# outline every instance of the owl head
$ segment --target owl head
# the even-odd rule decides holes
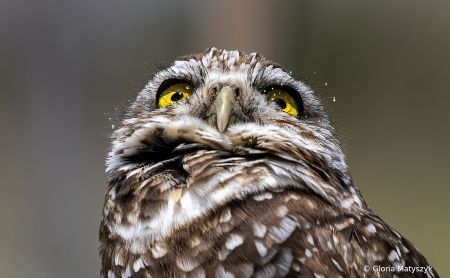
[[[246,181],[247,188],[234,187],[222,190],[215,200],[225,201],[234,196],[244,196],[246,192],[255,192],[269,188],[297,187],[317,193],[334,205],[349,209],[360,207],[363,201],[357,188],[353,186],[341,149],[320,103],[311,88],[301,81],[294,79],[288,71],[257,53],[246,54],[239,51],[228,51],[215,48],[210,48],[199,54],[180,57],[169,67],[156,73],[129,108],[121,127],[113,133],[113,144],[107,160],[107,170],[112,180],[120,173],[143,167],[160,170],[177,160],[187,158],[179,156],[198,149],[222,151],[229,158],[229,167],[235,166],[246,171],[260,171],[257,179]],[[192,169],[181,160],[185,173],[180,173],[176,181],[182,183]],[[243,160],[247,157],[258,158],[262,159],[253,165],[236,164],[236,160]],[[212,184],[207,183],[205,192],[213,188]]]

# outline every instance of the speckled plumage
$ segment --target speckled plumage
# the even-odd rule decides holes
[[[342,152],[318,99],[307,85],[294,79],[281,66],[266,60],[259,53],[248,54],[211,48],[200,54],[181,57],[169,68],[156,73],[128,110],[122,124],[113,132],[111,148],[107,160],[108,186],[100,230],[101,277],[368,277],[438,277],[437,273],[415,247],[369,209],[351,178]],[[289,116],[267,100],[261,91],[274,85],[287,87],[298,93],[301,99],[302,110],[298,117]],[[189,98],[160,110],[157,105],[157,95],[162,84],[173,79],[184,80],[194,87],[194,94]],[[218,91],[223,85],[232,88],[235,105],[228,127],[222,132],[218,130],[213,105]],[[427,272],[414,273],[398,270],[406,267],[426,267]],[[394,267],[395,271],[377,271],[377,267]]]

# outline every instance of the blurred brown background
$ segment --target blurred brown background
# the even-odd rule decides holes
[[[354,178],[370,207],[387,222],[415,244],[443,277],[450,276],[449,202],[450,112],[450,1],[256,1],[158,1],[138,0],[132,1],[102,0],[59,1],[1,0],[0,5],[0,124],[1,128],[0,145],[0,271],[2,277],[98,277],[99,267],[97,235],[106,184],[103,161],[109,144],[105,135],[111,128],[108,114],[134,98],[145,82],[146,69],[152,70],[156,61],[168,65],[177,56],[201,51],[211,46],[249,52],[258,51],[296,73],[308,74],[316,84],[345,143],[348,160]]]

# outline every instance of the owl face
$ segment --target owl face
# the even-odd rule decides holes
[[[271,124],[280,125],[298,120],[298,124],[312,118],[316,118],[317,122],[328,123],[319,102],[314,98],[310,89],[303,83],[295,80],[280,66],[264,59],[261,55],[254,53],[248,55],[237,51],[226,51],[212,48],[196,56],[181,57],[171,67],[156,74],[141,94],[135,106],[134,116],[143,116],[150,112],[161,113],[171,116],[172,120],[187,115],[203,120],[213,127],[224,133],[227,127],[237,123],[257,123],[263,125]],[[217,122],[217,113],[220,106],[220,119],[225,122]]]

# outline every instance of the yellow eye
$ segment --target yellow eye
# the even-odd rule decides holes
[[[186,83],[176,83],[172,85],[171,85],[163,91],[159,99],[159,100],[158,104],[159,108],[163,108],[175,103],[179,102],[185,99],[190,97],[192,93],[192,86]]]
[[[281,89],[274,89],[267,92],[266,93],[267,99],[274,102],[280,109],[281,110],[295,117],[297,117],[299,113],[298,108],[297,102],[295,100],[289,93]]]

